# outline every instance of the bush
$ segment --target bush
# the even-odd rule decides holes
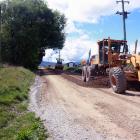
[[[76,73],[80,73],[78,74],[82,73],[82,71],[80,67],[66,67],[65,65],[64,70],[64,71],[69,72]]]

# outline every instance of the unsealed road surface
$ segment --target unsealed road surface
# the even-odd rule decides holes
[[[30,110],[35,111],[38,116],[40,116],[49,132],[52,139],[57,140],[118,140],[140,140],[140,97],[138,96],[119,95],[111,93],[111,89],[102,89],[82,87],[61,77],[61,75],[49,75],[47,76],[43,76],[43,79],[38,77],[31,91]]]

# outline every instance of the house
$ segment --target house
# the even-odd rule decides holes
[[[56,63],[54,62],[52,62],[42,61],[40,65],[38,66],[41,67],[52,67],[50,68],[55,67]]]
[[[79,65],[79,63],[77,62],[70,62],[65,64],[66,66],[71,68],[72,67],[78,67]]]
[[[75,67],[75,63],[74,62],[71,62],[64,64],[68,67]]]

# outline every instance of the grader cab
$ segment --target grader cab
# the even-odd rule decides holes
[[[113,90],[117,93],[124,93],[127,88],[127,80],[129,80],[140,81],[140,55],[134,54],[128,54],[128,50],[127,41],[121,40],[114,40],[109,38],[107,39],[103,39],[102,41],[98,41],[98,53],[97,55],[89,56],[90,60],[88,63],[84,64],[82,70],[82,79],[84,82],[91,83],[95,76],[109,76],[110,83]]]

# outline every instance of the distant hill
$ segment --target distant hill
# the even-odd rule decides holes
[[[41,67],[48,67],[48,66],[54,67],[56,64],[55,62],[47,62],[47,61],[43,61],[41,63],[39,66],[41,66]],[[75,63],[76,65],[79,65],[80,64],[80,62],[72,62]],[[68,63],[63,63],[64,65]],[[69,63],[69,62],[68,62]]]
[[[73,62],[77,65],[80,65],[82,63],[80,62]]]
[[[44,67],[51,66],[55,66],[55,64],[57,63],[53,62],[42,61],[40,65],[38,65]]]

